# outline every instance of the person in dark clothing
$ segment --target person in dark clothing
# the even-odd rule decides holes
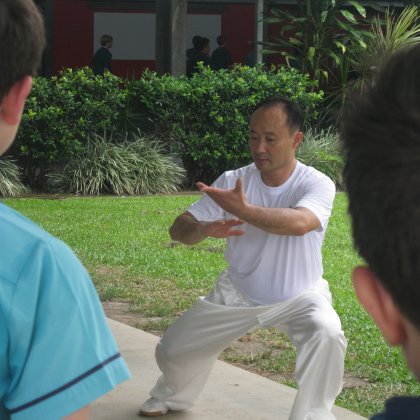
[[[392,55],[379,73],[374,84],[363,97],[359,98],[344,115],[342,134],[345,156],[345,179],[349,202],[349,210],[353,223],[353,235],[356,247],[367,265],[356,267],[353,272],[353,281],[357,296],[376,323],[389,345],[401,347],[411,372],[420,380],[420,210],[420,100],[420,44],[413,47],[402,49]],[[375,420],[420,420],[420,397],[394,397],[386,402],[385,411],[371,418]]]
[[[211,66],[211,61],[209,56],[210,44],[210,39],[203,37],[199,37],[196,42],[196,46],[192,52],[191,52],[190,56],[187,61],[186,72],[187,76],[190,77],[195,73],[199,71],[197,65],[199,62],[203,62],[205,66]]]
[[[226,39],[223,35],[217,36],[218,47],[214,50],[211,56],[211,65],[213,70],[227,69],[231,67],[233,63],[231,56],[227,48],[227,44]]]
[[[105,34],[101,38],[101,46],[96,52],[93,58],[92,67],[93,73],[96,75],[103,75],[106,70],[111,71],[112,54],[111,54],[110,50],[113,44],[113,37]]]
[[[192,38],[192,41],[193,47],[187,49],[186,55],[187,57],[187,61],[193,56],[196,51],[198,51],[201,37],[202,36],[196,35]]]

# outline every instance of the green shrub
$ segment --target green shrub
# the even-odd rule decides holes
[[[173,156],[163,154],[162,143],[152,137],[145,137],[137,133],[128,140],[121,140],[118,135],[102,136],[95,134],[89,136],[83,153],[71,159],[62,170],[48,175],[50,186],[53,190],[88,195],[95,195],[103,193],[122,195],[165,193],[177,191],[182,182],[184,171],[175,162]]]
[[[22,182],[20,178],[20,170],[16,163],[12,160],[7,158],[0,158],[0,195],[4,197],[11,197],[21,195],[29,192],[29,190]]]
[[[89,68],[74,71],[70,69],[62,71],[59,76],[48,79],[40,77],[35,79],[32,92],[28,99],[14,150],[15,154],[19,160],[29,181],[33,184],[37,179],[37,175],[42,175],[44,171],[52,165],[61,164],[83,151],[88,133],[108,129],[116,125],[126,105],[126,92],[122,87],[122,79],[108,73],[105,77],[94,76]]]
[[[236,66],[231,70],[212,71],[208,68],[204,68],[190,79],[183,77],[159,76],[152,72],[146,72],[134,86],[133,93],[139,101],[139,110],[155,123],[155,127],[166,139],[169,148],[179,153],[182,158],[191,184],[198,180],[206,182],[211,182],[224,171],[244,165],[250,162],[247,142],[249,117],[253,109],[258,102],[269,95],[276,93],[285,95],[298,102],[306,112],[308,126],[313,123],[317,115],[316,107],[322,98],[322,92],[315,92],[316,83],[294,69],[274,68],[267,71],[259,66],[252,68],[244,66]]]
[[[297,157],[302,163],[315,168],[327,175],[333,180],[337,188],[341,188],[343,184],[342,181],[343,159],[341,153],[341,146],[338,134],[332,128],[316,132],[310,129],[305,133],[304,141],[300,145],[297,150]]]
[[[215,72],[207,68],[196,74],[190,79],[183,77],[161,76],[149,71],[144,72],[140,80],[127,80],[108,74],[104,77],[95,77],[88,68],[73,71],[69,69],[63,71],[58,77],[36,79],[24,113],[16,144],[12,151],[22,167],[26,178],[32,187],[44,188],[44,174],[86,156],[85,146],[89,133],[102,131],[124,133],[140,128],[143,133],[156,134],[162,141],[159,146],[167,153],[175,153],[181,157],[191,186],[197,180],[211,182],[224,171],[250,163],[247,141],[249,116],[257,102],[271,94],[278,93],[283,94],[297,101],[306,112],[308,126],[314,122],[317,114],[316,108],[322,99],[322,92],[316,92],[316,83],[294,69],[283,68],[266,70],[260,66],[252,68],[237,65],[234,69]],[[113,137],[113,142],[122,141],[123,135]]]

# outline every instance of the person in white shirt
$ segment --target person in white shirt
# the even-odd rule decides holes
[[[156,359],[162,374],[140,411],[140,415],[148,417],[163,415],[170,410],[185,410],[192,406],[204,387],[214,363],[221,352],[235,340],[257,327],[275,327],[287,334],[297,348],[296,375],[298,390],[289,420],[326,420],[335,418],[331,412],[333,404],[342,387],[346,342],[339,318],[332,306],[328,283],[323,278],[321,248],[335,196],[335,184],[322,173],[297,161],[294,153],[303,139],[303,114],[298,104],[280,95],[273,95],[258,104],[251,117],[249,143],[253,163],[240,169],[225,172],[210,186],[198,182],[197,187],[205,194],[185,212],[177,217],[170,229],[171,238],[187,245],[195,244],[209,237],[226,238],[227,244],[225,255],[229,267],[220,274],[213,290],[170,326],[156,348]]]

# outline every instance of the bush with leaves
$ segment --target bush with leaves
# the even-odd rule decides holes
[[[64,162],[83,151],[87,136],[89,132],[107,129],[117,125],[126,106],[127,92],[122,86],[122,79],[108,73],[103,77],[93,75],[89,68],[77,70],[65,69],[59,76],[48,79],[41,77],[35,78],[32,92],[27,101],[20,128],[15,145],[12,152],[18,159],[24,170],[25,175],[32,184],[36,181],[38,173],[42,175],[48,167]]]
[[[90,133],[104,130],[125,133],[137,125],[144,133],[156,134],[162,139],[165,152],[175,153],[182,158],[191,184],[198,180],[210,182],[225,170],[249,163],[250,159],[247,143],[249,115],[258,102],[267,96],[276,93],[285,95],[298,102],[305,111],[309,127],[317,119],[317,105],[322,101],[322,92],[317,92],[317,83],[294,69],[272,68],[236,66],[231,70],[214,71],[204,67],[190,79],[183,77],[161,76],[147,70],[139,80],[123,80],[110,74],[103,77],[95,77],[89,69],[63,71],[59,76],[51,79],[37,78],[31,95],[28,99],[17,141],[11,154],[18,158],[32,187],[44,187],[44,173],[85,155],[85,144]],[[124,136],[114,136],[113,142],[119,141]]]
[[[173,156],[164,154],[163,144],[154,137],[146,137],[139,133],[129,135],[128,137],[115,134],[106,134],[102,136],[95,134],[89,136],[83,152],[73,158],[58,172],[48,174],[50,188],[54,191],[67,192],[88,195],[97,195],[103,193],[122,195],[151,194],[176,192],[181,185],[184,175],[184,171],[175,161]]]
[[[334,129],[330,128],[325,130],[320,130],[319,132],[309,129],[305,134],[304,140],[298,148],[296,153],[297,159],[306,165],[314,167],[331,178],[336,185],[337,189],[343,187],[342,172],[344,163],[341,151],[341,145],[338,133]]]
[[[399,14],[389,8],[386,9],[383,19],[376,15],[372,20],[371,28],[372,38],[367,47],[362,49],[356,44],[352,50],[352,66],[358,76],[350,85],[351,89],[362,92],[373,82],[378,70],[391,54],[400,49],[412,46],[420,42],[420,18],[418,6],[406,6]]]
[[[269,95],[277,93],[285,95],[298,102],[306,113],[308,126],[314,122],[317,115],[316,108],[322,99],[322,92],[316,92],[316,83],[294,69],[272,68],[267,71],[260,66],[253,68],[242,66],[236,66],[231,70],[212,71],[208,68],[203,68],[190,79],[183,77],[158,76],[153,72],[147,72],[135,85],[134,95],[138,98],[140,111],[145,113],[168,143],[168,147],[182,157],[191,185],[196,181],[211,182],[225,170],[242,166],[251,162],[247,144],[249,117],[256,104]]]
[[[0,195],[4,197],[9,197],[18,196],[24,194],[29,193],[30,190],[22,183],[20,176],[20,170],[18,166],[15,161],[8,158],[0,158]]]

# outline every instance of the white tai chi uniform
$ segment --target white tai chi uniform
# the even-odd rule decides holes
[[[200,300],[170,326],[156,348],[156,360],[163,374],[151,392],[152,396],[163,402],[172,410],[183,410],[192,406],[204,387],[214,363],[221,352],[234,341],[255,328],[274,326],[288,335],[297,348],[296,373],[298,391],[289,420],[323,420],[334,419],[331,410],[336,397],[342,388],[346,342],[339,318],[332,306],[328,284],[322,277],[322,264],[321,247],[334,200],[335,188],[331,180],[319,172],[298,162],[293,173],[286,182],[279,187],[269,187],[263,183],[260,173],[254,164],[224,174],[212,185],[225,189],[234,189],[237,177],[242,177],[245,195],[250,204],[270,208],[309,208],[321,221],[321,227],[302,236],[289,236],[270,234],[251,225],[245,225],[245,236],[228,237],[225,257],[229,264],[228,270],[221,273],[213,290],[206,298]],[[198,221],[211,221],[232,218],[211,199],[206,194],[192,206],[188,210]]]

